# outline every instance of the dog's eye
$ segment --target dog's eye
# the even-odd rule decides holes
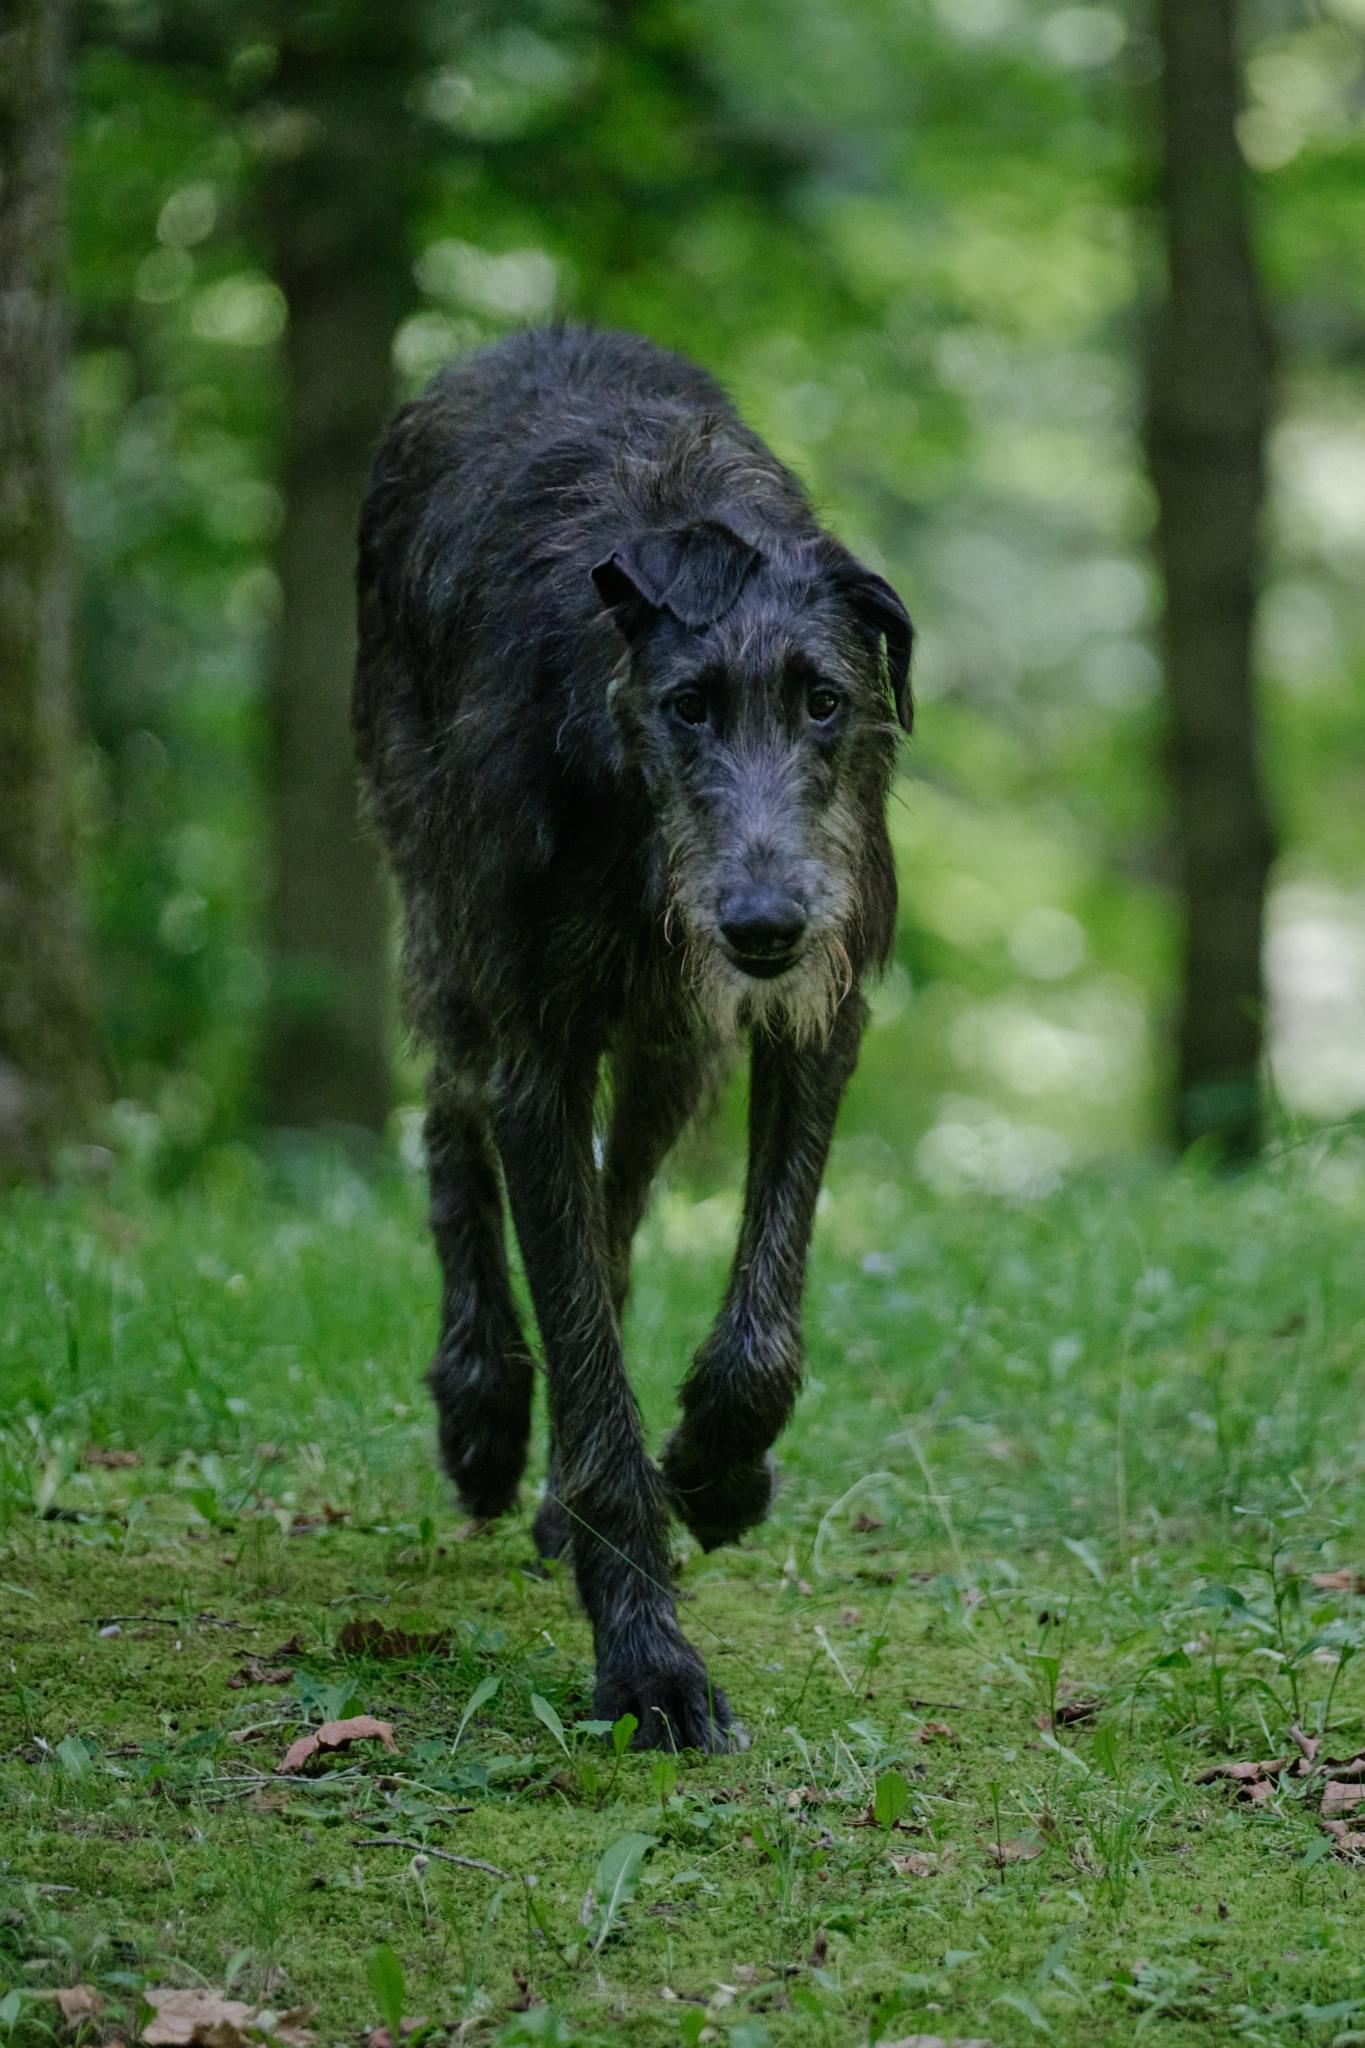
[[[806,701],[807,712],[812,721],[823,724],[831,720],[839,709],[841,700],[839,694],[833,689],[817,685],[808,691]]]
[[[707,722],[708,708],[705,697],[698,690],[685,690],[676,694],[670,701],[669,709],[684,724],[696,727]]]

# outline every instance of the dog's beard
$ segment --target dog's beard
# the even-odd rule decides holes
[[[684,977],[689,996],[711,1029],[726,1040],[757,1027],[772,1031],[799,1045],[827,1043],[838,1008],[854,988],[855,976],[840,925],[831,922],[808,933],[800,957],[781,974],[764,980],[748,975],[730,959],[718,932],[697,926],[676,908],[670,922],[675,936],[681,931]]]

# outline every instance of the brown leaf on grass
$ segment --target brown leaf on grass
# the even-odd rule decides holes
[[[364,1714],[346,1719],[324,1723],[321,1727],[291,1744],[275,1771],[277,1775],[295,1774],[322,1752],[343,1748],[355,1741],[373,1739],[380,1741],[389,1752],[397,1753],[392,1724],[369,1715]]]
[[[1024,1837],[1002,1840],[992,1838],[985,1845],[988,1856],[1000,1867],[1035,1860],[1043,1854],[1043,1844]]]
[[[1365,1779],[1365,1751],[1361,1751],[1349,1758],[1343,1759],[1328,1758],[1323,1760],[1321,1767],[1326,1777],[1341,1781],[1351,1781]]]
[[[1365,1834],[1350,1828],[1348,1822],[1338,1819],[1326,1819],[1321,1824],[1324,1830],[1335,1838],[1335,1854],[1351,1862],[1365,1861]]]
[[[311,2008],[298,2008],[279,2013],[232,1999],[215,1990],[150,1987],[142,1995],[154,2011],[140,2038],[150,2048],[203,2048],[254,2048],[264,2035],[288,2048],[308,2048],[314,2038],[303,2022],[311,2016]]]
[[[1053,1714],[1042,1713],[1036,1719],[1035,1725],[1045,1731],[1052,1728],[1079,1725],[1095,1718],[1100,1713],[1102,1702],[1098,1699],[1088,1698],[1058,1700]]]
[[[1196,1782],[1202,1784],[1221,1780],[1230,1784],[1237,1796],[1253,1806],[1264,1806],[1282,1786],[1288,1787],[1290,1780],[1302,1782],[1307,1793],[1307,1781],[1322,1780],[1319,1812],[1329,1827],[1335,1817],[1365,1805],[1365,1749],[1348,1758],[1321,1758],[1321,1739],[1307,1735],[1296,1723],[1289,1732],[1299,1753],[1293,1758],[1218,1763],[1201,1772]]]
[[[294,1512],[289,1526],[291,1533],[303,1533],[320,1528],[334,1526],[347,1521],[352,1513],[350,1509],[336,1507],[325,1501],[319,1513]]]
[[[938,1740],[956,1744],[959,1738],[951,1725],[941,1720],[930,1719],[922,1723],[915,1738],[924,1745]]]
[[[1323,1591],[1344,1591],[1365,1594],[1365,1573],[1349,1567],[1310,1574],[1310,1583],[1315,1589]]]
[[[393,2048],[392,2037],[388,2028],[382,2024],[371,2029],[366,2038],[366,2048]],[[430,2020],[425,2017],[410,2016],[402,2018],[400,2025],[400,2038],[406,2039],[415,2032],[430,2025]]]
[[[225,1682],[230,1689],[240,1689],[252,1685],[282,1685],[288,1683],[294,1675],[292,1667],[267,1667],[258,1657],[252,1656]]]
[[[301,1635],[294,1634],[286,1641],[275,1648],[269,1655],[272,1660],[281,1660],[302,1655],[306,1649]]]
[[[378,1658],[403,1658],[435,1653],[448,1649],[453,1639],[450,1631],[411,1632],[388,1626],[373,1618],[352,1620],[344,1625],[338,1635],[338,1647],[346,1653],[365,1654]]]
[[[119,1469],[138,1467],[142,1462],[140,1453],[130,1449],[121,1449],[90,1444],[86,1446],[81,1455],[80,1464],[87,1469]]]
[[[852,1517],[850,1525],[851,1530],[856,1533],[871,1533],[883,1529],[884,1523],[882,1519],[866,1511],[861,1511]]]
[[[1307,1775],[1308,1769],[1316,1761],[1320,1745],[1319,1738],[1307,1736],[1297,1723],[1290,1726],[1290,1736],[1300,1751],[1300,1761],[1294,1766],[1296,1775]]]
[[[98,1990],[87,1984],[79,1984],[72,1987],[58,1989],[54,1996],[63,2021],[68,2028],[75,2029],[84,2020],[95,2017],[103,2010],[104,2000]]]
[[[1258,1804],[1264,1802],[1276,1788],[1275,1782],[1285,1770],[1289,1761],[1286,1757],[1259,1761],[1244,1760],[1218,1763],[1209,1767],[1196,1778],[1197,1785],[1222,1780],[1231,1782],[1237,1795]]]
[[[956,1862],[956,1852],[949,1846],[937,1853],[916,1851],[903,1855],[892,1855],[890,1859],[892,1867],[898,1875],[919,1878],[924,1878],[941,1874],[953,1868]]]
[[[888,1824],[877,1818],[874,1801],[869,1801],[863,1809],[849,1822],[850,1826],[860,1828],[882,1828],[888,1832],[902,1832],[912,1834],[923,1833],[923,1828],[918,1822],[900,1816]]]

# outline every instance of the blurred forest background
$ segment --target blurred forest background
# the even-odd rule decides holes
[[[1257,1075],[1274,1119],[1343,1120],[1365,1104],[1365,0],[1106,0],[387,0],[84,0],[66,25],[51,0],[6,0],[0,44],[5,359],[0,772],[0,1151],[31,1165],[80,1111],[176,1176],[214,1147],[272,1125],[382,1128],[421,1088],[391,1008],[392,908],[355,820],[346,709],[354,514],[367,457],[386,412],[445,362],[521,324],[562,316],[639,329],[713,368],[851,545],[895,580],[919,628],[919,727],[892,816],[903,890],[900,941],[844,1126],[846,1145],[944,1188],[1032,1189],[1076,1161],[1222,1130],[1231,1151],[1255,1145]],[[20,668],[16,590],[46,544],[52,563],[40,673]],[[57,1076],[44,1132],[22,1101],[25,1063]],[[71,688],[63,683],[62,589],[75,588]],[[1260,450],[1269,464],[1264,555],[1257,552]],[[1257,600],[1253,698],[1244,639]],[[1273,850],[1262,957],[1260,882]],[[18,488],[25,462],[50,493]]]

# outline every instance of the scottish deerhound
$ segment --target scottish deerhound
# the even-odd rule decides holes
[[[884,814],[899,722],[910,728],[910,622],[894,591],[821,528],[793,476],[745,426],[718,384],[684,359],[627,335],[560,329],[519,334],[448,370],[397,417],[378,455],[362,517],[354,725],[373,810],[405,899],[407,1002],[435,1056],[426,1126],[434,1232],[443,1274],[442,1327],[431,1373],[444,1463],[473,1514],[492,1517],[514,1504],[526,1454],[534,1369],[509,1285],[501,1201],[506,1187],[546,1357],[552,1444],[549,1486],[534,1532],[542,1557],[569,1550],[595,1640],[598,1715],[636,1715],[638,1745],[719,1748],[731,1740],[728,1706],[677,1622],[666,1535],[670,1509],[711,1549],[763,1519],[774,1489],[769,1449],[790,1414],[801,1374],[800,1302],[813,1214],[835,1116],[866,1018],[859,984],[892,945],[896,885]],[[748,1171],[739,1241],[722,1309],[682,1383],[680,1420],[657,1467],[647,1454],[621,1348],[632,1241],[656,1171],[740,1034],[751,1041]],[[594,1149],[594,1108],[605,1064],[612,1110],[600,1166]]]

